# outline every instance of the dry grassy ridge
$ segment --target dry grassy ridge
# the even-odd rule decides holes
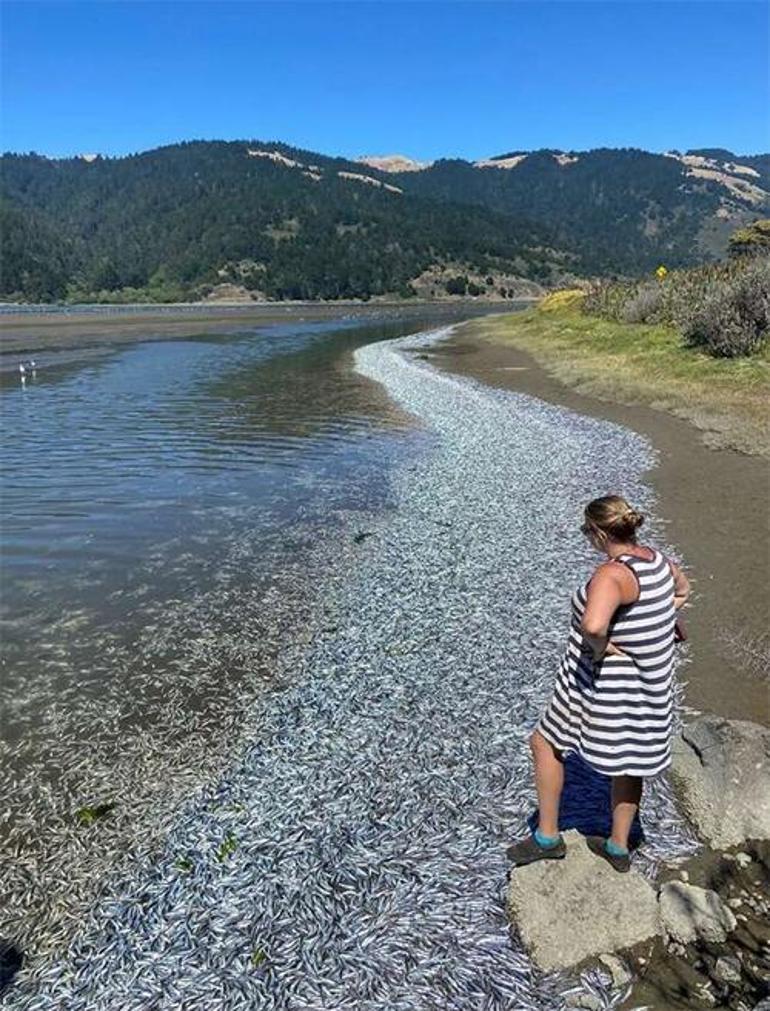
[[[766,347],[748,358],[718,359],[684,345],[680,335],[666,326],[618,323],[584,315],[568,305],[564,308],[534,308],[521,313],[473,320],[463,326],[465,333],[518,348],[531,354],[552,376],[581,393],[616,402],[641,404],[685,418],[702,430],[706,444],[770,458],[770,348]]]

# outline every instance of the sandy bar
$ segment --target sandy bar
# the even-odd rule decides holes
[[[407,314],[433,308],[450,308],[462,304],[460,300],[390,302],[385,300],[365,302],[356,301],[235,304],[116,307],[102,306],[86,311],[76,308],[66,311],[0,312],[0,353],[25,354],[108,343],[115,344],[146,340],[162,337],[173,338],[205,333],[232,332],[237,330],[299,321],[325,321],[349,316],[362,320],[384,314]],[[474,300],[467,303],[472,312],[487,304]],[[533,300],[521,299],[521,303]]]
[[[256,305],[196,305],[172,307],[141,306],[127,311],[123,308],[101,307],[95,311],[0,313],[0,352],[28,353],[106,343],[125,343],[162,337],[171,337],[214,332],[231,332],[238,329],[304,320],[317,321],[338,318],[347,312],[362,318],[388,309],[388,303],[340,303],[328,304],[310,303],[272,304]]]

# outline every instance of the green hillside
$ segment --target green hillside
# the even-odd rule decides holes
[[[633,149],[600,149],[584,152],[509,152],[480,163],[441,159],[420,171],[390,172],[389,177],[409,192],[431,198],[492,208],[515,217],[523,214],[536,223],[547,223],[557,244],[578,256],[578,270],[585,275],[637,274],[654,269],[661,262],[680,267],[723,254],[732,229],[766,213],[770,205],[770,155],[740,157],[718,148],[661,155]]]
[[[740,157],[719,148],[661,155],[635,150],[513,152],[480,162],[442,160],[422,166],[399,158],[347,161],[264,141],[214,142],[194,141],[120,158],[83,157],[53,160],[33,154],[3,155],[0,218],[3,238],[0,297],[7,301],[174,300],[200,297],[225,284],[267,299],[325,299],[461,292],[512,297],[517,277],[549,285],[577,276],[640,276],[663,262],[672,268],[722,256],[732,230],[770,212],[770,155]]]
[[[404,193],[402,187],[354,162],[324,157],[271,142],[190,142],[124,158],[51,160],[33,155],[4,155],[2,185],[3,267],[0,292],[5,299],[84,299],[129,288],[158,299],[189,298],[220,282],[232,282],[271,299],[355,298],[388,293],[410,294],[409,282],[433,264],[456,263],[493,275],[502,272],[547,282],[572,259],[553,249],[549,229],[483,207],[471,208]]]

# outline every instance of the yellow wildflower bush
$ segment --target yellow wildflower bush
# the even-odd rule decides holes
[[[551,293],[544,297],[538,304],[539,309],[546,312],[566,310],[575,310],[579,309],[587,294],[581,289],[563,289]]]

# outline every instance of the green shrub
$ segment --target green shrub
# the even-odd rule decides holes
[[[743,228],[737,229],[729,238],[728,252],[730,256],[759,255],[767,255],[770,251],[770,219],[760,219]]]
[[[625,283],[618,282],[600,281],[591,286],[583,302],[583,311],[588,314],[600,316],[615,321],[621,321],[623,308],[633,291],[635,286]]]
[[[444,287],[449,295],[459,295],[463,296],[466,294],[468,285],[468,280],[467,276],[456,276],[448,279]]]
[[[662,324],[678,330],[690,346],[698,346],[716,357],[732,357],[750,354],[760,346],[767,332],[767,305],[770,298],[770,257],[743,257],[695,268],[671,271],[660,281],[599,282],[591,288],[583,302],[583,312],[617,322]]]
[[[663,303],[663,287],[661,283],[642,286],[623,303],[621,312],[623,321],[630,323],[653,322]]]
[[[770,260],[764,260],[750,266],[735,278],[721,282],[712,289],[700,305],[695,306],[683,329],[685,339],[688,345],[702,347],[715,357],[736,357],[748,355],[757,350],[767,337],[770,329]]]

